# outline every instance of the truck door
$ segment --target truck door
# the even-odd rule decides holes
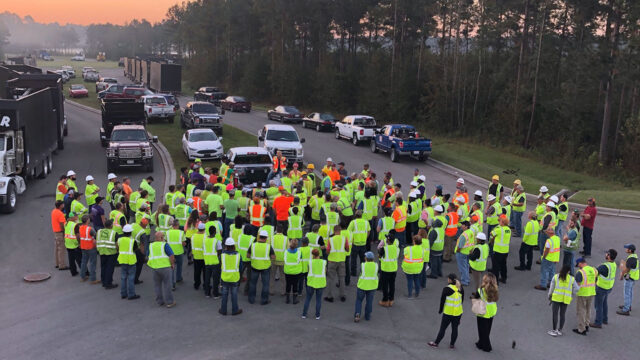
[[[25,163],[24,144],[23,131],[20,130],[15,132],[15,137],[13,142],[15,157],[15,164],[17,172],[20,172]],[[9,141],[8,146],[12,143]]]

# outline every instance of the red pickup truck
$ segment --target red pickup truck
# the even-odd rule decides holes
[[[151,95],[154,93],[149,90],[142,87],[124,87],[121,92],[106,92],[104,98],[125,98],[138,99],[143,96],[147,95]]]

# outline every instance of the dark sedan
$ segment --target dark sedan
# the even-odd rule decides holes
[[[283,123],[290,122],[300,123],[303,117],[302,113],[294,106],[287,106],[282,105],[274,107],[276,108],[268,111],[268,120],[279,121]]]
[[[251,103],[243,97],[237,96],[229,96],[219,102],[222,109],[228,110],[234,112],[238,111],[251,112]]]
[[[338,120],[330,113],[312,113],[307,116],[303,118],[302,123],[303,127],[308,128],[315,128],[319,132],[323,130],[333,131],[335,124]]]

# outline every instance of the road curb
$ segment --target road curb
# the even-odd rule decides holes
[[[163,193],[167,193],[169,185],[174,185],[176,182],[176,172],[174,164],[172,159],[168,151],[159,139],[158,143],[151,143],[152,145],[160,156],[161,162],[162,163],[165,175],[164,178]],[[92,112],[97,114],[101,114],[101,111],[91,107],[84,105],[78,103],[70,100],[66,100],[65,102],[72,105],[80,108],[84,110]],[[153,136],[149,131],[148,133]]]
[[[432,166],[454,177],[463,177],[467,183],[469,181],[472,183],[483,188],[483,194],[485,189],[489,187],[490,181],[476,175],[467,172],[437,160],[430,158],[427,162]],[[603,215],[628,218],[640,219],[640,211],[629,210],[598,207],[597,209],[599,215]],[[569,206],[574,209],[584,210],[587,205],[569,202]],[[537,195],[526,193],[527,200],[533,202],[537,202]],[[505,189],[511,191],[511,188],[505,187]]]

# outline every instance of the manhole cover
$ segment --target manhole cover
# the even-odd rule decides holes
[[[52,274],[40,272],[42,273],[31,273],[24,276],[24,280],[28,282],[38,282],[46,280],[50,278]]]

